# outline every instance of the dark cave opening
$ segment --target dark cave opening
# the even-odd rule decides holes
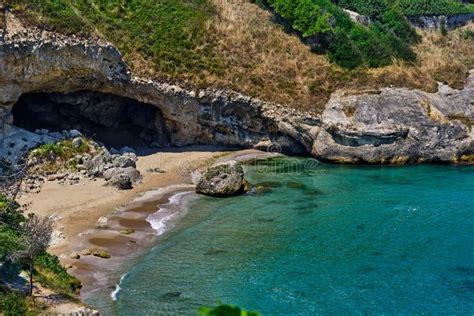
[[[86,136],[101,142],[110,147],[134,146],[138,147],[165,146],[169,145],[169,138],[166,130],[165,121],[161,112],[158,108],[150,104],[143,103],[136,100],[111,94],[101,93],[90,91],[81,91],[66,94],[56,93],[30,93],[22,95],[14,106],[12,112],[15,125],[33,132],[38,129],[46,129],[51,132],[59,132],[65,130],[77,129]]]

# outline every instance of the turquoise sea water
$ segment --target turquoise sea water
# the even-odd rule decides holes
[[[430,165],[399,167],[345,167],[324,164],[305,172],[310,160],[305,159],[268,162],[269,168],[248,167],[247,173],[252,183],[267,188],[262,192],[228,199],[198,198],[192,204],[188,214],[177,223],[175,227],[157,241],[157,245],[137,262],[123,279],[115,302],[100,301],[100,294],[89,302],[104,306],[107,314],[130,315],[193,315],[200,305],[214,305],[218,302],[236,304],[247,309],[257,310],[266,315],[343,315],[347,314],[474,315],[474,168]]]

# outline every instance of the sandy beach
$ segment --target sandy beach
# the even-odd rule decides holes
[[[222,151],[207,147],[191,147],[178,149],[170,149],[152,153],[143,153],[138,155],[137,168],[143,176],[143,182],[128,191],[121,191],[106,185],[102,179],[91,180],[83,177],[77,185],[61,184],[55,182],[46,182],[39,193],[24,194],[21,199],[21,203],[30,203],[30,210],[43,216],[52,216],[55,220],[56,237],[49,251],[60,257],[62,263],[70,268],[70,273],[78,277],[83,284],[82,296],[91,295],[95,289],[116,284],[125,269],[124,262],[131,260],[145,251],[162,231],[160,226],[170,217],[175,216],[186,203],[195,196],[191,176],[192,171],[217,161],[234,159],[245,160],[266,156],[269,154],[253,150],[229,151]],[[95,248],[105,249],[111,254],[110,260],[83,254],[85,250]],[[80,259],[70,259],[70,254],[76,252],[80,254]],[[115,290],[111,287],[111,293]]]
[[[24,194],[20,199],[20,203],[31,203],[29,208],[32,212],[44,216],[53,216],[56,220],[55,229],[61,233],[61,238],[55,241],[50,251],[58,256],[68,250],[68,245],[72,244],[79,234],[88,228],[95,227],[99,218],[110,215],[117,209],[124,206],[131,201],[145,192],[178,184],[191,184],[190,172],[198,166],[226,154],[226,152],[214,151],[208,148],[193,147],[172,151],[172,150],[140,155],[136,165],[143,177],[143,182],[132,189],[127,191],[120,191],[110,186],[106,186],[104,179],[91,180],[83,176],[78,185],[59,184],[55,181],[45,183],[39,193]]]

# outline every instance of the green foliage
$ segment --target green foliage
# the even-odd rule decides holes
[[[3,262],[12,254],[18,249],[18,242],[19,236],[18,232],[14,230],[10,227],[4,224],[0,224],[0,263]]]
[[[371,17],[371,18],[380,20],[386,11],[389,10],[389,6],[385,0],[341,0],[338,4],[343,7],[356,12],[363,15]]]
[[[165,1],[135,0],[17,0],[7,0],[7,2],[16,3],[15,7],[36,24],[41,24],[52,29],[67,33],[89,34],[93,31],[107,35],[107,39],[111,41],[126,55],[139,52],[147,59],[153,62],[160,71],[173,75],[179,72],[188,72],[204,68],[210,70],[220,67],[219,62],[214,55],[211,47],[204,45],[203,36],[205,32],[205,24],[211,14],[213,9],[207,0],[169,0]]]
[[[386,31],[403,40],[410,44],[418,43],[421,39],[414,28],[410,25],[401,12],[395,9],[390,9],[383,14],[381,22]]]
[[[18,211],[19,206],[16,202],[8,201],[4,195],[0,194],[0,275],[3,277],[12,277],[18,275],[20,271],[19,265],[11,258],[20,248],[20,224],[25,221],[25,218],[19,210]]]
[[[0,315],[2,312],[4,316],[15,316],[28,314],[28,309],[25,297],[21,296],[22,295],[12,292],[4,292],[0,290]]]
[[[23,215],[19,210],[19,204],[14,201],[10,201],[2,194],[0,194],[0,224],[4,224],[9,227],[13,229],[17,229],[21,223],[25,221],[25,217]]]
[[[84,153],[88,151],[88,144],[85,140],[79,148],[75,148],[72,144],[72,140],[66,140],[56,143],[50,144],[46,144],[42,145],[33,151],[31,154],[34,157],[47,159],[52,158],[60,158],[64,160],[69,159],[73,157],[77,154]]]
[[[335,33],[333,38],[330,44],[329,49],[328,55],[331,61],[335,61],[341,66],[347,68],[352,69],[358,66],[363,63],[363,60],[361,54],[357,48],[347,35],[345,31],[338,29]]]
[[[26,12],[25,18],[30,21],[36,24],[42,24],[48,28],[48,29],[68,34],[69,33],[77,33],[86,34],[91,31],[91,28],[82,21],[76,14],[73,7],[68,0],[4,0],[4,5],[11,6],[14,10]]]
[[[321,8],[311,0],[300,0],[296,1],[278,0],[269,0],[269,2],[274,9],[284,18],[292,21],[292,27],[296,30],[302,33],[303,37],[307,37],[323,33],[329,32],[331,28],[329,22],[330,15],[326,13],[322,12]]]
[[[58,143],[59,144],[46,144],[42,145],[34,151],[32,152],[32,156],[40,158],[47,158],[48,156],[61,157],[64,153],[62,146]]]
[[[444,36],[445,36],[449,33],[448,32],[446,25],[446,20],[444,17],[440,19],[440,33]]]
[[[41,167],[43,171],[50,172],[57,172],[66,167],[66,169],[76,169],[76,163],[73,159],[77,154],[81,154],[86,153],[90,151],[89,144],[88,140],[84,140],[82,144],[78,148],[74,147],[71,140],[66,140],[57,143],[51,144],[46,144],[42,145],[34,150],[30,153],[30,157],[37,158],[43,163]]]
[[[376,19],[380,19],[387,10],[392,9],[399,9],[403,14],[408,16],[429,15],[451,15],[469,12],[474,12],[474,6],[470,4],[463,4],[458,0],[340,0],[338,4],[345,8]]]
[[[260,316],[261,314],[257,312],[253,311],[246,311],[236,306],[230,305],[220,305],[218,306],[213,308],[209,307],[202,307],[198,309],[198,311],[199,315],[204,316]]]
[[[359,66],[378,67],[389,65],[395,57],[408,61],[413,61],[417,58],[409,45],[419,42],[419,38],[414,29],[400,12],[389,7],[385,0],[356,1],[351,4],[363,7],[364,11],[372,17],[373,23],[369,26],[363,26],[352,21],[348,15],[339,7],[329,0],[269,0],[270,4],[278,14],[292,22],[292,27],[306,37],[310,36],[315,37],[322,48],[317,50],[327,53],[330,60],[345,68],[353,69]],[[326,41],[321,41],[321,35],[325,35]],[[350,2],[345,0],[346,4]]]
[[[472,12],[474,12],[474,6],[471,4],[464,4],[457,0],[397,0],[395,4],[404,14],[408,16],[429,15],[451,15]]]
[[[473,40],[474,42],[474,30],[472,29],[467,29],[463,31],[462,36],[463,38]]]
[[[44,253],[35,260],[35,277],[41,284],[50,288],[59,293],[72,295],[79,294],[81,284],[78,279],[70,275],[64,267],[60,263],[59,258],[48,253]]]

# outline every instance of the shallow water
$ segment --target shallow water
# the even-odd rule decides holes
[[[157,240],[157,245],[136,262],[121,282],[116,301],[111,301],[109,288],[97,294],[87,302],[102,308],[104,314],[132,315],[191,314],[201,305],[214,305],[218,302],[231,303],[269,315],[362,314],[440,314],[461,315],[474,313],[474,168],[431,165],[400,167],[349,167],[326,165],[315,166],[310,159],[291,160],[287,159],[277,163],[273,161],[262,167],[249,167],[247,173],[253,184],[261,184],[259,193],[228,199],[197,198],[192,203],[187,215]]]

